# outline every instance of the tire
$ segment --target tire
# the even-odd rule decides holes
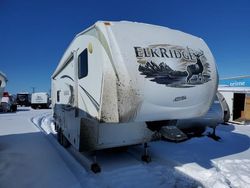
[[[17,110],[17,105],[12,105],[10,111],[12,112],[16,112]]]
[[[67,138],[62,134],[62,146],[66,148],[67,148],[71,145]]]
[[[61,128],[59,128],[57,132],[57,139],[60,144],[61,144],[61,136],[62,132],[61,134]]]
[[[65,137],[63,133],[61,128],[60,127],[57,133],[57,139],[60,144],[64,147],[67,148],[71,145],[67,138]]]
[[[14,105],[14,112],[18,111],[17,110],[17,105]]]
[[[100,173],[101,171],[101,169],[99,165],[100,164],[94,163],[92,164],[91,165],[91,170],[95,173]]]
[[[150,163],[152,160],[150,156],[148,155],[143,155],[141,158],[141,160],[147,163]]]

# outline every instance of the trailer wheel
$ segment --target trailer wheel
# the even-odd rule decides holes
[[[101,171],[101,169],[98,163],[95,163],[91,164],[91,170],[95,173],[100,173]]]
[[[64,147],[67,148],[71,145],[67,138],[65,137],[61,128],[59,128],[57,134],[57,139],[60,144]]]
[[[57,139],[60,144],[62,143],[61,140],[62,140],[61,137],[62,137],[61,128],[59,128],[57,132]]]
[[[71,145],[67,138],[62,134],[61,139],[62,137],[61,143],[63,147],[67,148]]]
[[[150,163],[152,160],[150,156],[148,155],[142,155],[141,160],[147,163]]]
[[[32,110],[33,109],[36,109],[36,105],[31,105]]]
[[[16,112],[17,110],[17,105],[12,105],[11,108],[11,112]]]

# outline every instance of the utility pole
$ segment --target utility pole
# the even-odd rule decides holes
[[[31,87],[32,89],[32,93],[35,93],[35,87]]]

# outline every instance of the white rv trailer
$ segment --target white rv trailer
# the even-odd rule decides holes
[[[59,142],[69,141],[78,151],[93,151],[107,148],[144,143],[150,141],[154,132],[154,122],[165,120],[172,120],[198,117],[204,115],[212,104],[217,88],[218,80],[216,67],[213,55],[204,41],[200,38],[175,30],[164,27],[140,23],[126,22],[104,22],[100,21],[76,36],[65,52],[52,76],[52,105]],[[151,122],[150,129],[146,123]],[[165,121],[165,126],[170,121]]]
[[[6,88],[7,79],[6,75],[0,71],[0,101],[1,101],[3,94],[5,86]]]
[[[35,109],[40,108],[49,108],[50,102],[49,98],[49,94],[45,92],[35,92],[37,93],[32,93],[31,96],[31,107]]]

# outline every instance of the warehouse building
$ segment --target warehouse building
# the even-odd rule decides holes
[[[229,121],[234,122],[240,123],[244,124],[246,121],[250,121],[250,75],[245,75],[247,76],[241,76],[226,78],[220,79],[218,91],[219,90],[220,92],[224,97],[229,107],[230,111],[230,117]]]

